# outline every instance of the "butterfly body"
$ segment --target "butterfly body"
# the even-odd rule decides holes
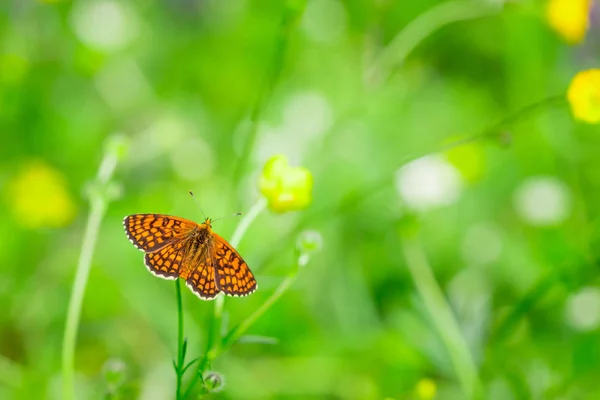
[[[145,265],[151,273],[164,279],[174,279],[183,278],[190,289],[199,297],[206,300],[212,299],[221,291],[230,296],[246,296],[256,289],[256,280],[245,262],[236,250],[224,239],[212,231],[211,221],[208,217],[200,224],[178,217],[160,214],[135,214],[125,217],[123,222],[126,233],[130,241],[139,249],[145,252]]]

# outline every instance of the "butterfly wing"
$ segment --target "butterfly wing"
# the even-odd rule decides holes
[[[213,233],[213,247],[216,284],[218,289],[230,296],[247,296],[256,290],[257,284],[253,274],[246,263],[239,254],[227,241],[217,234]]]
[[[124,218],[123,223],[126,233],[129,239],[138,249],[148,253],[156,252],[177,240],[181,240],[188,236],[189,232],[198,227],[197,223],[182,218],[159,214],[134,214]]]
[[[186,286],[197,296],[204,300],[210,300],[215,298],[219,291],[215,282],[215,270],[212,259],[208,251],[205,256],[185,281]]]
[[[187,286],[197,296],[204,300],[209,300],[214,298],[219,293],[215,279],[215,273],[212,238],[206,234],[207,241],[202,243],[195,241],[190,242],[189,250],[186,254],[184,263],[184,267],[181,271],[180,276],[184,279]],[[205,228],[202,225],[200,229]]]
[[[145,265],[151,273],[160,278],[173,280],[178,278],[180,274],[180,270],[184,260],[185,250],[187,246],[188,239],[183,239],[179,240],[176,240],[169,244],[154,252],[145,254]]]
[[[204,227],[183,218],[159,214],[134,214],[126,217],[123,222],[128,239],[139,249],[145,252],[145,264],[152,274],[165,279],[176,279],[180,277],[184,278],[188,287],[199,297],[204,300],[213,299],[221,291],[230,296],[245,296],[253,292],[257,286],[255,278],[245,262],[233,247],[221,237],[208,230],[209,241],[201,242],[194,238],[193,232]]]

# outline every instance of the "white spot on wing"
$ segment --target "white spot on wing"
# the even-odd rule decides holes
[[[253,290],[246,293],[240,294],[230,294],[223,292],[229,297],[246,297],[253,293],[257,290],[258,286],[256,283],[255,286]]]
[[[216,294],[214,297],[203,297],[200,292],[196,291],[194,287],[188,282],[186,280],[186,286],[198,297],[202,300],[207,301],[214,300],[212,299],[216,298]]]
[[[179,277],[173,276],[167,276],[156,273],[153,269],[152,266],[147,263],[146,257],[144,257],[144,263],[147,268],[154,276],[167,280],[174,280],[178,278]]]

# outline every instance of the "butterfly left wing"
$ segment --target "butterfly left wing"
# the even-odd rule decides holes
[[[187,220],[183,218],[160,214],[133,214],[124,218],[123,223],[127,236],[134,246],[147,253],[156,252],[171,243],[176,239],[182,239],[191,231],[198,226],[195,222]]]
[[[192,269],[186,280],[186,284],[191,291],[203,300],[212,300],[219,292],[216,285],[215,278],[214,258],[208,248],[204,248],[206,250],[199,254],[199,256],[194,263],[198,264]]]
[[[215,274],[217,288],[221,291],[230,296],[246,296],[252,293],[256,290],[257,284],[253,274],[246,263],[239,254],[227,241],[217,234],[213,233],[213,242]]]
[[[183,263],[187,240],[179,240],[164,247],[157,251],[150,253],[146,253],[144,258],[145,264],[149,271],[156,276],[165,279],[173,280],[178,278],[180,274],[180,269]]]

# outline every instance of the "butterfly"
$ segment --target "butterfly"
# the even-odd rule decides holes
[[[203,300],[214,299],[220,291],[230,296],[247,296],[256,290],[257,284],[253,274],[246,263],[235,249],[223,238],[211,230],[211,219],[207,218],[200,224],[183,218],[160,214],[134,214],[124,218],[123,223],[126,234],[135,247],[146,253],[144,257],[145,265],[151,273],[160,278],[172,280],[183,278],[191,291]]]

